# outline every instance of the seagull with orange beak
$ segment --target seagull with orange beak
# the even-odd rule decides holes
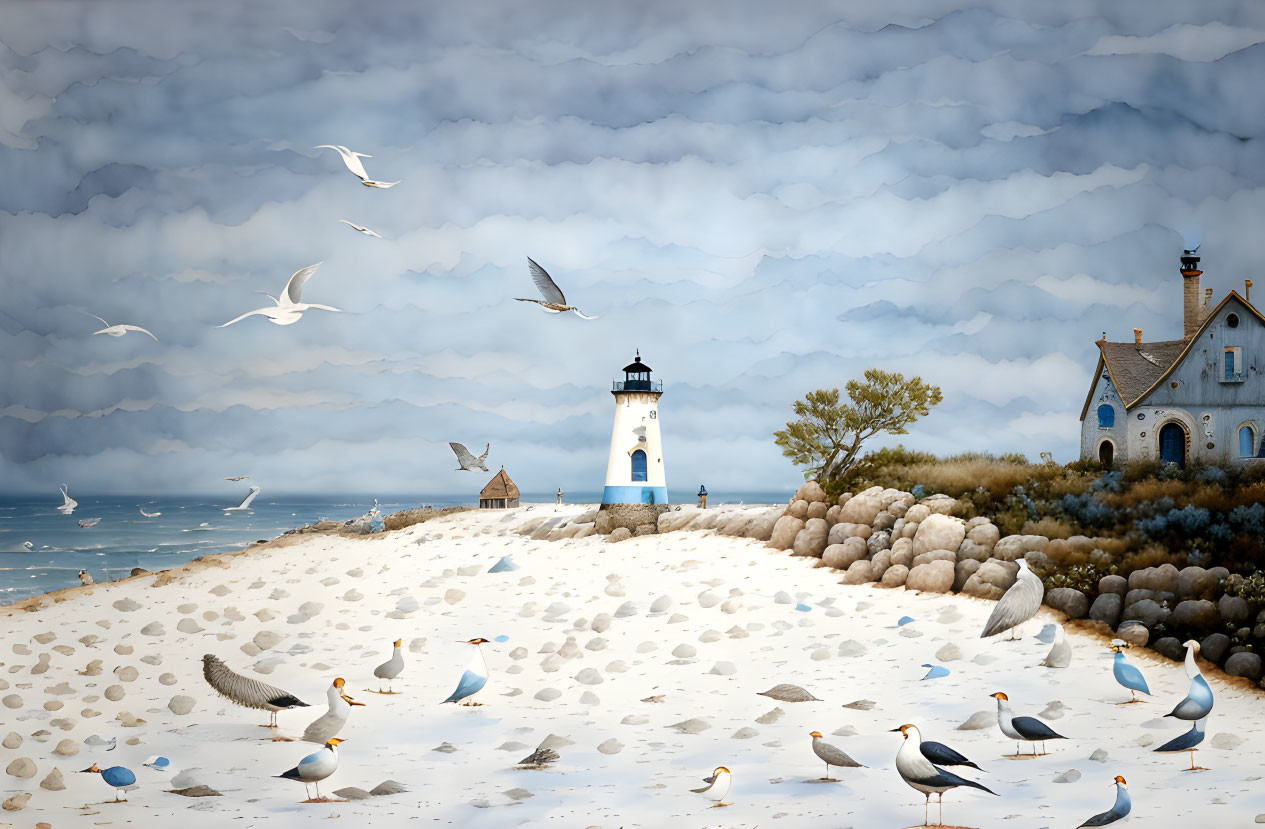
[[[1125,818],[1131,812],[1131,799],[1127,789],[1125,777],[1117,775],[1113,783],[1116,787],[1116,802],[1110,810],[1096,815],[1079,824],[1078,829],[1083,829],[1087,827],[1099,827],[1109,825]]]
[[[454,692],[443,703],[460,703],[464,705],[480,705],[472,699],[487,684],[489,673],[483,653],[480,646],[490,640],[481,637],[469,640],[463,644],[474,645],[474,650]]]
[[[338,738],[330,738],[324,747],[316,752],[305,757],[293,768],[275,777],[298,780],[305,783],[305,793],[309,794],[308,802],[326,802],[319,793],[319,782],[329,777],[336,772],[338,767],[337,746],[345,741]],[[316,784],[316,799],[312,799],[307,788],[309,784]]]
[[[732,804],[722,802],[729,792],[732,782],[732,775],[729,769],[722,766],[715,769],[712,776],[702,779],[707,785],[701,788],[691,789],[692,792],[700,794],[716,802],[712,808],[728,806]]]
[[[1051,739],[1067,739],[1041,721],[1033,717],[1015,716],[1010,708],[1007,695],[1001,692],[997,692],[990,696],[996,700],[998,705],[998,721],[1000,730],[1008,737],[1016,741],[1016,757],[1019,753],[1019,741],[1027,741],[1033,744],[1033,755],[1036,756],[1036,743],[1040,742],[1042,746],[1041,754],[1045,755],[1044,742]]]
[[[402,673],[404,663],[401,651],[402,639],[396,639],[393,646],[393,654],[390,660],[374,668],[374,676],[379,679],[379,686],[378,693],[392,694],[397,693],[392,690],[391,681]],[[381,689],[381,682],[384,678],[388,683],[388,690],[384,692]]]
[[[997,794],[981,784],[971,781],[938,767],[926,757],[921,748],[921,737],[918,728],[909,723],[892,730],[901,732],[903,742],[896,758],[897,771],[908,785],[925,796],[924,826],[929,822],[929,800],[932,793],[937,794],[940,811],[939,820],[942,824],[942,797],[944,792],[959,787],[975,788],[991,794]]]
[[[327,712],[309,725],[306,729],[302,739],[308,742],[323,744],[338,734],[348,721],[353,706],[362,706],[366,704],[356,701],[348,696],[344,690],[345,680],[340,677],[334,679],[327,692],[328,708]]]
[[[837,782],[830,776],[830,766],[858,768],[863,766],[837,747],[823,741],[823,736],[819,731],[814,731],[809,734],[812,738],[812,748],[817,757],[827,764],[826,777],[821,778],[821,782]]]

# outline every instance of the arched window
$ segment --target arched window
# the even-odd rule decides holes
[[[1255,455],[1254,446],[1254,431],[1251,426],[1245,425],[1239,429],[1239,457],[1252,457]]]
[[[1110,428],[1114,426],[1114,408],[1108,404],[1103,404],[1098,407],[1097,411],[1099,428]]]
[[[647,481],[647,459],[644,451],[638,449],[632,453],[631,460],[631,477],[632,481]]]

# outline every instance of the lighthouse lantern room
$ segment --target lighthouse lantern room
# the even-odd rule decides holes
[[[663,392],[662,381],[651,380],[651,369],[641,361],[638,349],[636,360],[623,368],[626,379],[613,381],[612,391],[616,406],[602,504],[668,504],[658,414],[658,401]]]

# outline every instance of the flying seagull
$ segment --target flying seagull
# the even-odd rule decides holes
[[[124,336],[128,331],[135,331],[143,333],[152,337],[157,343],[157,338],[149,331],[139,326],[124,324],[111,325],[105,320],[95,315],[82,312],[87,316],[91,317],[100,321],[106,327],[99,331],[93,332],[93,335],[104,334],[116,338]]]
[[[247,479],[250,477],[248,476],[232,476],[228,477],[225,477],[224,480],[231,481],[235,482]]]
[[[486,444],[485,451],[481,456],[475,457],[466,448],[462,443],[450,442],[450,446],[456,455],[459,465],[455,471],[474,471],[478,469],[485,472],[489,471],[484,462],[490,450],[490,443]]]
[[[61,484],[60,490],[64,498],[64,504],[57,508],[65,515],[70,515],[78,505],[78,502],[71,498],[68,494],[67,490],[68,488],[66,484]]]
[[[312,309],[339,312],[341,310],[327,305],[301,303],[301,293],[306,283],[322,262],[298,270],[291,276],[279,298],[265,294],[276,303],[274,307],[253,310],[241,315],[218,327],[226,327],[254,315],[263,315],[276,325],[288,325],[297,322],[305,311]]]
[[[388,189],[400,183],[401,181],[387,182],[372,180],[365,180],[361,183],[365,186],[378,189]]]
[[[141,515],[147,518],[153,518],[158,517],[162,515],[161,511],[151,513],[146,511],[143,506],[138,507]]]
[[[91,528],[102,520],[98,517],[94,517],[92,518],[80,519],[77,524],[82,528]]]
[[[362,163],[360,162],[359,158],[371,158],[371,155],[355,152],[344,146],[340,145],[317,145],[315,149],[327,148],[336,150],[339,154],[343,162],[349,171],[363,181],[369,178]]]
[[[528,257],[529,268],[535,285],[545,300],[522,298],[514,298],[518,301],[531,302],[540,305],[547,313],[560,313],[564,311],[572,311],[581,318],[590,320],[598,317],[585,315],[577,307],[566,304],[565,296],[545,269]]]
[[[382,238],[378,233],[366,227],[358,225],[349,221],[341,218],[339,221],[347,225],[362,234],[368,236],[375,238]]]
[[[261,492],[260,487],[252,485],[248,493],[244,498],[237,506],[224,508],[224,512],[251,510],[250,506],[254,499]]]

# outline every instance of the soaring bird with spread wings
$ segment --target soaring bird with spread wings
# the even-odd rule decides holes
[[[450,442],[450,446],[456,455],[459,465],[455,471],[470,471],[481,470],[485,472],[489,471],[484,463],[490,451],[490,443],[486,444],[484,453],[480,456],[476,457],[472,455],[462,443]]]
[[[303,303],[300,296],[305,285],[322,262],[298,270],[291,276],[279,298],[264,294],[275,302],[274,307],[253,310],[241,315],[218,327],[226,327],[254,315],[264,315],[273,323],[279,325],[289,325],[297,322],[305,311],[315,309],[336,312],[341,310],[327,305]]]
[[[529,257],[528,262],[534,284],[545,299],[514,298],[518,301],[530,302],[540,305],[545,312],[552,313],[560,313],[564,311],[571,311],[582,318],[589,320],[598,318],[583,314],[577,307],[567,304],[563,293],[553,280],[547,271]]]
[[[82,312],[86,315],[101,322],[106,327],[92,334],[94,335],[104,334],[116,338],[124,336],[127,332],[134,331],[142,333],[152,337],[157,343],[157,338],[149,331],[139,326],[127,324],[118,324],[112,325],[98,316]]]

